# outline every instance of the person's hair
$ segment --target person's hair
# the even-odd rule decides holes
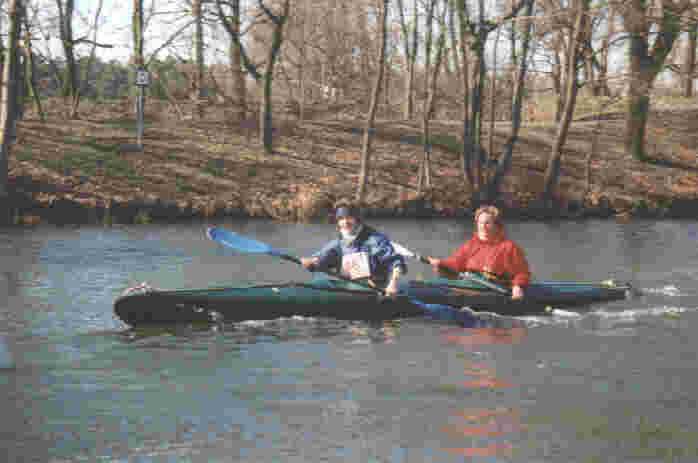
[[[474,218],[475,223],[477,224],[478,219],[481,214],[486,213],[490,215],[494,218],[495,223],[500,229],[503,228],[502,215],[500,209],[494,206],[490,205],[486,205],[478,208],[475,213]]]

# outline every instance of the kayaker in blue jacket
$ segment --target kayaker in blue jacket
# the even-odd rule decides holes
[[[304,267],[310,271],[319,270],[330,270],[337,271],[350,278],[357,280],[368,279],[369,284],[375,287],[384,289],[386,295],[393,296],[398,292],[397,283],[400,277],[408,272],[404,257],[396,252],[387,236],[361,222],[359,208],[348,203],[342,203],[336,208],[335,217],[339,233],[339,237],[329,243],[310,257],[300,259]]]

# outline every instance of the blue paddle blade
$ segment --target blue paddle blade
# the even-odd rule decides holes
[[[458,309],[452,306],[440,304],[426,303],[411,296],[409,299],[411,303],[421,308],[433,318],[442,321],[454,321],[462,324],[466,327],[471,328],[477,327],[481,324],[482,320],[478,317],[476,313],[468,309]]]
[[[265,254],[281,258],[300,264],[300,260],[296,257],[289,254],[283,251],[273,248],[265,243],[252,239],[221,228],[214,227],[210,227],[205,231],[208,238],[221,244],[228,247],[244,253]]]
[[[255,253],[272,254],[274,249],[264,243],[242,236],[230,231],[221,228],[209,227],[206,232],[210,239],[233,249],[248,253]]]

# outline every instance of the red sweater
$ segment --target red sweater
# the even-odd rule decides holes
[[[473,237],[456,250],[449,258],[441,260],[441,265],[457,272],[474,271],[482,271],[496,274],[510,281],[515,286],[525,286],[531,281],[531,273],[523,250],[507,237],[503,231],[498,238],[484,242],[475,233]]]

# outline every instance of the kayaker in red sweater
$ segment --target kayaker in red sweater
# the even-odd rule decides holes
[[[527,260],[523,251],[518,245],[508,238],[503,228],[500,210],[493,206],[482,206],[475,213],[476,232],[472,238],[461,246],[448,259],[427,258],[437,274],[443,268],[456,272],[475,271],[498,283],[512,285],[512,299],[521,299],[524,295],[524,289],[529,283],[531,279],[531,274]]]

